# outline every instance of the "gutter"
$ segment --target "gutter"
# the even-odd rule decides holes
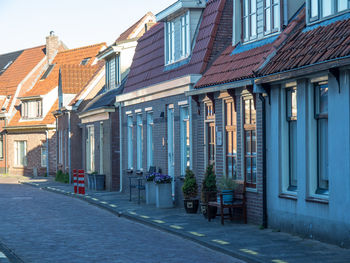
[[[70,111],[66,112],[68,113],[68,158],[69,174],[69,183],[70,185],[72,181],[71,178],[72,180],[71,169],[72,171],[71,166],[71,113]]]
[[[44,131],[46,132],[46,148],[47,152],[46,157],[47,161],[46,159],[47,164],[46,162],[47,175],[49,178],[49,137],[48,130]]]

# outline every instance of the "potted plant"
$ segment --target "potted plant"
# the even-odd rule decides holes
[[[169,208],[173,207],[172,192],[172,182],[173,178],[171,176],[160,174],[159,174],[155,176],[154,181],[156,185],[156,207],[159,208]]]
[[[227,177],[221,177],[218,184],[220,190],[223,195],[223,204],[231,204],[233,203],[234,191],[235,190],[237,186],[236,182],[232,179]],[[220,203],[220,196],[217,197],[217,202]]]
[[[145,186],[146,192],[146,204],[152,204],[152,205],[156,204],[156,186],[154,182],[155,177],[161,174],[157,173],[154,172],[147,175],[146,176],[146,182]]]
[[[217,190],[216,181],[216,176],[213,169],[213,165],[209,165],[206,170],[205,176],[203,182],[202,180],[201,195],[201,211],[203,215],[207,218],[207,205],[209,201],[216,201]],[[210,208],[214,210],[210,213],[212,216],[214,219],[217,211],[217,207],[212,207]]]
[[[197,213],[198,208],[199,204],[199,200],[197,199],[196,199],[198,192],[198,187],[195,176],[193,172],[193,171],[188,168],[187,167],[184,182],[182,189],[184,197],[184,206],[187,213]]]

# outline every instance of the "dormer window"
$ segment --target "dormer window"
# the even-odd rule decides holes
[[[264,0],[264,31],[265,35],[271,33],[278,32],[280,29],[280,7],[279,0]]]
[[[119,86],[121,82],[120,60],[120,57],[118,53],[116,56],[110,57],[107,59],[106,60],[105,68],[106,72],[106,90],[109,90],[115,88]]]
[[[331,16],[344,11],[350,8],[350,1],[348,0],[336,0],[332,1],[328,0],[309,0],[309,6],[308,10],[309,18],[309,22],[313,22],[321,19],[327,17]]]
[[[35,100],[31,101],[24,101],[22,104],[22,110],[21,115],[22,119],[34,119],[41,118],[42,116],[42,100]]]
[[[81,62],[80,64],[83,65],[87,65],[91,58],[92,57],[87,57],[89,58],[84,58]]]
[[[257,36],[257,21],[256,4],[257,0],[244,0],[243,5],[243,23],[244,41],[248,41],[256,38]]]
[[[188,57],[190,54],[191,39],[190,34],[190,13],[189,11],[165,23],[165,63],[170,64],[178,61]]]

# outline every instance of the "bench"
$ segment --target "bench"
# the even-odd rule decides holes
[[[243,218],[245,224],[247,223],[246,208],[246,207],[245,184],[239,184],[234,193],[233,199],[232,203],[225,203],[222,201],[226,198],[222,198],[226,195],[230,195],[227,193],[222,193],[220,192],[216,195],[220,198],[220,202],[216,201],[212,201],[208,202],[208,221],[210,222],[212,217],[210,214],[211,210],[210,207],[217,207],[219,212],[215,215],[220,216],[221,216],[221,224],[224,225],[224,221],[225,219],[229,219],[232,221],[234,218],[234,209],[241,209],[241,215]]]

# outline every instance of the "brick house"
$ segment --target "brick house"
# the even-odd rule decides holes
[[[6,127],[8,135],[9,146],[8,149],[10,154],[14,153],[15,158],[9,161],[10,173],[13,174],[20,172],[26,175],[54,175],[57,170],[57,148],[56,150],[57,140],[62,139],[56,132],[56,119],[52,112],[58,109],[58,107],[73,95],[68,92],[62,96],[58,96],[58,90],[73,92],[75,88],[80,85],[72,81],[86,79],[86,75],[90,75],[100,65],[91,66],[91,64],[95,64],[97,60],[88,61],[85,65],[81,65],[88,58],[92,57],[100,51],[104,44],[99,44],[92,46],[76,49],[59,51],[52,60],[50,58],[48,66],[30,90],[20,93],[18,97],[19,103],[15,114]]]
[[[197,103],[199,114],[197,128],[197,144],[202,146],[197,152],[197,172],[202,175],[207,164],[214,164],[216,175],[231,178],[244,185],[246,190],[248,222],[266,226],[267,222],[266,203],[266,173],[264,167],[265,158],[264,143],[264,116],[265,94],[259,94],[254,84],[255,72],[263,67],[276,50],[286,40],[296,24],[293,19],[295,13],[302,5],[301,1],[295,1],[284,6],[281,1],[265,1],[269,5],[264,7],[263,1],[251,0],[247,1],[234,1],[233,6],[235,11],[233,15],[233,41],[215,61],[191,91],[186,93]]]
[[[283,46],[258,74],[254,84],[265,89],[269,96],[269,103],[266,103],[267,189],[267,211],[270,227],[337,244],[341,246],[350,247],[349,231],[350,227],[350,201],[349,197],[350,187],[349,165],[350,123],[349,115],[350,103],[350,75],[349,71],[350,61],[350,5],[348,1],[337,1],[329,2],[330,8],[323,8],[324,1],[314,1],[307,3],[293,35]]]
[[[82,169],[82,136],[82,132],[78,115],[82,110],[98,93],[105,85],[104,64],[98,61],[97,54],[107,47],[104,43],[98,44],[67,51],[62,55],[60,66],[58,82],[57,95],[59,99],[59,106],[53,113],[57,119],[57,169],[69,174],[71,179],[73,169]]]
[[[198,159],[196,153],[200,150],[196,140],[196,125],[198,117],[196,104],[185,96],[185,92],[191,89],[210,65],[216,56],[231,42],[232,30],[232,1],[221,0],[201,1],[180,0],[156,15],[157,24],[153,27],[139,40],[132,65],[122,94],[116,97],[117,106],[121,109],[122,150],[122,178],[124,190],[128,188],[128,176],[145,173],[152,166],[173,177],[172,189],[173,199],[178,205],[182,201],[181,182],[180,178],[184,177],[186,166],[196,170]],[[203,175],[203,171],[196,174],[200,179]]]
[[[155,22],[155,18],[153,14],[149,12],[138,21],[120,35],[114,43],[98,54],[98,59],[105,62],[105,83],[104,87],[95,98],[94,98],[78,113],[81,123],[82,137],[82,159],[81,164],[87,173],[97,172],[106,176],[105,183],[106,189],[112,191],[120,190],[120,154],[119,109],[115,107],[115,97],[123,91],[123,86],[127,77],[138,40],[143,34],[153,26]]]
[[[43,174],[47,172],[45,167],[41,168],[40,155],[40,149],[38,149],[38,145],[30,143],[26,144],[29,138],[25,136],[20,138],[15,139],[11,134],[21,132],[14,125],[16,122],[19,126],[23,123],[18,123],[18,116],[20,109],[20,97],[33,87],[40,77],[43,72],[48,68],[49,63],[55,56],[58,51],[66,49],[65,45],[51,32],[46,39],[46,45],[36,47],[14,52],[8,54],[0,55],[0,102],[1,106],[0,121],[1,132],[0,143],[0,169],[2,173],[7,173],[23,175],[33,175],[33,167],[38,168],[40,173]],[[38,156],[38,162],[34,162],[25,159],[25,155],[15,151],[16,145],[18,150],[18,145],[22,150],[23,154],[25,149],[32,155]],[[40,134],[40,139],[43,143],[46,139],[46,133]],[[26,161],[28,161],[28,165],[22,166]],[[38,170],[35,168],[35,174],[38,174]],[[29,132],[29,127],[26,132]]]

